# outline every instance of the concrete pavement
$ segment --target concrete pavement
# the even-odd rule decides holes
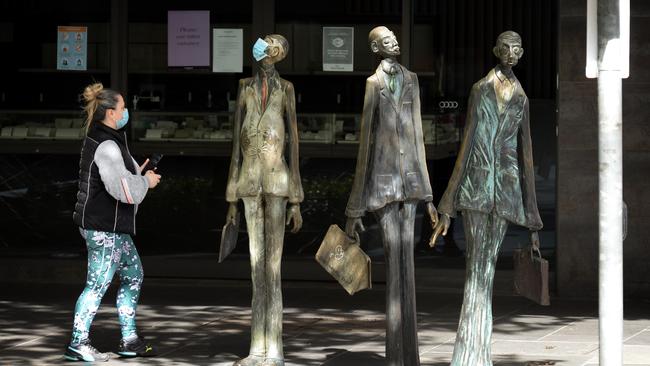
[[[159,357],[145,359],[120,359],[115,353],[106,365],[228,365],[248,352],[250,311],[250,283],[242,280],[145,279],[138,315],[139,332],[157,345]],[[287,365],[347,365],[364,366],[384,364],[384,287],[379,285],[350,297],[335,283],[284,281],[284,340]],[[501,291],[494,297],[494,331],[492,348],[495,365],[598,365],[597,303],[591,300],[552,299],[551,307],[541,307],[522,298],[510,296]],[[64,344],[68,341],[74,304],[83,284],[2,283],[0,289],[0,365],[72,365],[62,359]],[[423,366],[449,365],[462,298],[460,291],[442,291],[432,288],[418,289],[418,303],[420,356]],[[625,340],[625,365],[650,365],[650,300],[626,301]],[[115,351],[120,336],[114,301],[114,284],[105,298],[91,330],[92,343],[101,351]]]

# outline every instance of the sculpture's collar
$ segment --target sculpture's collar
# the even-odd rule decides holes
[[[270,79],[274,78],[279,77],[277,70],[273,67],[266,69],[262,68],[264,67],[260,67],[257,74],[257,78],[260,79],[265,78]]]
[[[502,66],[500,64],[495,67],[495,74],[500,81],[503,82],[507,80],[511,83],[514,83],[517,79],[512,70],[513,69],[507,69]]]
[[[388,74],[394,74],[399,73],[400,69],[400,64],[395,60],[390,58],[386,58],[381,61],[380,65],[383,71]]]

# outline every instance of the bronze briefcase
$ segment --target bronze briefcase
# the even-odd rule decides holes
[[[543,258],[538,248],[529,245],[526,249],[515,249],[514,254],[514,289],[515,293],[531,300],[541,305],[550,305],[549,289],[548,284],[548,276],[549,266],[548,261]]]
[[[371,288],[371,260],[363,251],[359,245],[358,240],[352,240],[336,225],[331,225],[315,257],[316,261],[341,284],[346,291],[351,295],[359,291],[367,288]]]

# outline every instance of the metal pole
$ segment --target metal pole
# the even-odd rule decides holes
[[[599,352],[601,366],[621,366],[623,362],[623,257],[622,252],[623,246],[622,213],[623,209],[622,184],[622,106],[621,51],[619,12],[619,0],[598,0],[598,47],[599,51],[598,66],[598,99],[599,121],[598,128],[599,150],[599,324],[600,347]]]

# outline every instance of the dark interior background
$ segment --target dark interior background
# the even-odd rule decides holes
[[[536,164],[542,177],[552,176],[556,147],[555,127],[557,56],[557,1],[536,0],[412,0],[410,68],[419,74],[423,113],[440,114],[439,101],[458,101],[460,122],[471,85],[486,74],[496,61],[491,51],[498,33],[512,29],[522,36],[525,53],[515,72],[531,101],[531,120]],[[127,57],[126,89],[122,91],[130,105],[133,95],[154,89],[165,100],[163,112],[215,112],[227,110],[227,96],[235,97],[238,79],[252,75],[250,47],[259,34],[254,34],[253,13],[263,1],[207,2],[194,0],[168,0],[160,1],[124,1],[128,26],[128,45],[118,51]],[[79,95],[86,85],[97,80],[111,86],[111,1],[95,2],[72,0],[61,3],[42,0],[4,1],[0,2],[0,47],[4,50],[0,59],[0,124],[7,122],[14,111],[67,111],[80,115]],[[361,113],[365,81],[379,63],[367,48],[367,34],[375,25],[386,25],[401,39],[403,20],[401,0],[331,0],[323,2],[276,0],[273,13],[275,32],[285,35],[291,44],[290,55],[277,67],[283,77],[293,82],[300,97],[297,113]],[[29,253],[37,250],[81,251],[83,247],[71,217],[76,191],[80,142],[41,141],[36,145],[11,143],[0,140],[0,253]],[[138,215],[138,247],[143,254],[166,252],[215,252],[225,216],[224,190],[229,160],[229,144],[196,148],[186,155],[182,146],[143,146],[134,141],[132,152],[141,160],[157,149],[167,153],[160,166],[164,182],[148,196]],[[302,146],[301,171],[307,199],[302,206],[305,226],[299,235],[286,235],[285,255],[312,256],[330,223],[344,223],[343,213],[352,179],[357,150],[317,149]],[[167,67],[167,10],[211,10],[211,27],[244,28],[244,69],[242,74],[215,74],[208,68],[180,69]],[[354,71],[349,73],[327,73],[322,71],[322,26],[352,26],[355,30]],[[62,25],[83,25],[88,27],[88,72],[56,71],[56,27]],[[438,196],[445,188],[454,160],[454,153],[428,155],[432,184]],[[544,212],[545,230],[554,230],[554,207]],[[208,90],[216,101],[208,108]],[[236,250],[246,252],[245,244]]]

